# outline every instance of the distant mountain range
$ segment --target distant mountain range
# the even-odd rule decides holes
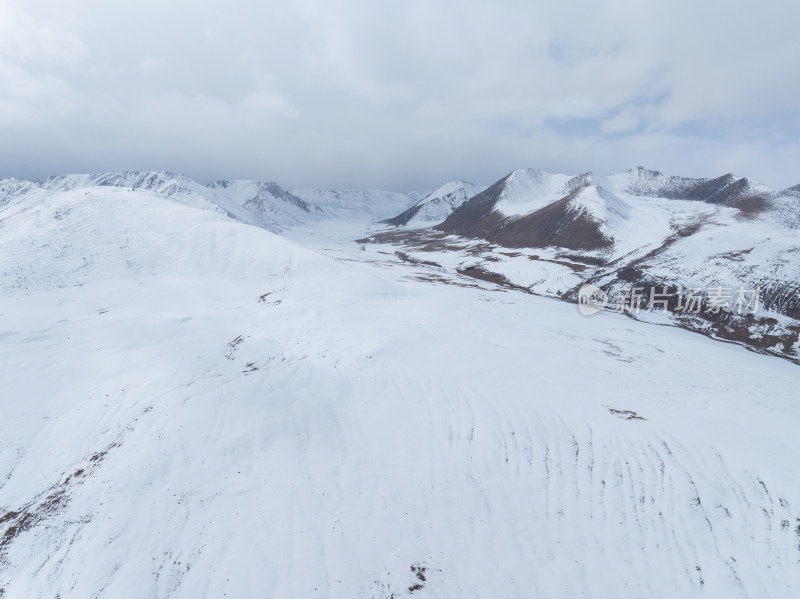
[[[0,180],[0,206],[14,197],[30,193],[63,192],[81,188],[114,187],[152,193],[188,205],[220,212],[241,222],[276,231],[326,218],[356,218],[369,221],[384,219],[416,203],[426,192],[403,193],[379,190],[343,190],[303,189],[288,191],[275,182],[244,180],[217,180],[205,186],[181,174],[165,171],[130,172],[69,175],[51,177],[35,182],[12,179]]]

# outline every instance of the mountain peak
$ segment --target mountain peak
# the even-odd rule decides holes
[[[607,223],[620,218],[625,219],[630,216],[631,206],[612,192],[597,184],[589,184],[579,188],[569,196],[569,205],[579,212],[599,222]]]
[[[387,224],[399,226],[415,223],[437,223],[443,221],[455,210],[468,200],[486,188],[460,179],[446,183],[427,195],[413,206],[394,217],[383,221]]]
[[[647,168],[641,165],[637,165],[637,166],[627,170],[625,173],[635,174],[639,177],[662,177],[665,175],[660,171],[656,170]]]
[[[465,180],[460,179],[455,181],[449,182],[444,184],[429,194],[419,202],[421,204],[430,202],[444,197],[449,195],[458,193],[462,191],[468,193],[470,197],[479,191],[483,189],[483,188]]]

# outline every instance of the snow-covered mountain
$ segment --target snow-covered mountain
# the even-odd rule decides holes
[[[243,210],[260,185],[231,183],[230,196],[161,175],[112,176],[106,183],[0,181],[0,596],[4,599],[271,597],[398,599],[485,597],[701,597],[795,599],[800,591],[800,504],[797,365],[670,326],[657,326],[608,312],[588,319],[573,304],[519,291],[569,290],[584,279],[692,275],[787,277],[798,262],[790,196],[767,194],[767,208],[756,212],[716,202],[634,195],[596,176],[556,177],[521,172],[509,183],[476,195],[490,213],[524,220],[556,203],[565,228],[552,239],[578,234],[580,219],[612,241],[584,251],[549,245],[515,249],[434,229],[382,228],[393,238],[374,245],[318,236],[308,247],[231,217],[216,201]],[[520,208],[538,197],[510,193],[525,186],[566,193],[540,208]],[[376,242],[379,229],[355,209],[355,222]],[[776,322],[790,317],[771,307]]]
[[[590,172],[574,176],[549,174],[535,169],[514,171],[463,205],[437,228],[441,230],[495,241],[509,247],[533,247],[556,246],[573,249],[607,249],[613,246],[609,241],[619,236],[622,221],[647,212],[645,198],[696,201],[739,209],[740,213],[751,215],[779,208],[784,195],[746,177],[738,178],[730,174],[714,179],[691,179],[664,175],[659,172],[638,167],[623,173],[597,178]],[[564,234],[578,227],[584,232],[577,235]],[[629,201],[640,203],[641,209],[630,208]],[[702,207],[697,209],[698,214],[705,213]]]
[[[728,174],[712,179],[693,179],[664,175],[657,171],[648,170],[640,166],[625,172],[610,176],[609,180],[612,188],[620,192],[638,196],[701,201],[716,204],[736,207],[749,212],[758,211],[765,208],[769,200],[774,198],[780,193],[747,177],[737,177],[732,174]]]
[[[424,192],[405,193],[371,190],[356,190],[336,191],[309,189],[288,192],[276,182],[245,180],[217,180],[205,186],[179,173],[147,171],[131,171],[116,173],[78,174],[56,176],[35,182],[12,179],[0,180],[0,205],[15,197],[30,193],[43,192],[50,193],[84,189],[115,187],[154,194],[175,200],[186,205],[220,212],[241,222],[277,232],[302,225],[312,224],[322,219],[358,218],[369,221],[375,221],[398,212],[417,202]]]
[[[0,208],[14,197],[29,193],[36,187],[33,183],[26,181],[12,178],[10,179],[4,179],[0,180]]]
[[[415,192],[403,193],[380,190],[334,190],[308,188],[292,190],[294,195],[322,208],[326,213],[339,218],[358,218],[367,219],[372,221],[381,220],[406,209],[416,202],[428,192]]]
[[[612,296],[621,298],[630,287],[671,289],[670,305],[680,305],[679,290],[719,286],[735,297],[737,290],[758,290],[761,314],[744,316],[713,312],[687,315],[669,314],[668,322],[795,359],[800,358],[800,213],[800,195],[793,191],[777,191],[746,177],[727,175],[711,179],[689,179],[639,167],[610,176],[549,174],[535,169],[516,170],[461,205],[432,230],[402,234],[391,231],[371,239],[402,245],[404,254],[415,260],[452,263],[452,259],[434,256],[437,247],[459,248],[452,235],[463,239],[457,269],[493,274],[519,288],[575,301],[582,285],[588,283],[601,287]],[[477,253],[471,240],[481,240],[485,248]],[[650,305],[648,296],[640,301],[644,309]],[[452,237],[444,244],[441,233]],[[654,318],[650,312],[636,316]]]
[[[449,216],[452,212],[466,201],[486,188],[461,180],[449,182],[427,195],[412,206],[396,216],[385,220],[386,223],[398,226],[426,223],[439,223]]]
[[[278,183],[246,180],[219,180],[207,185],[210,189],[230,199],[256,217],[259,225],[270,230],[279,231],[283,228],[308,223],[323,216],[323,210],[317,205],[308,202],[285,190]]]
[[[502,180],[502,184],[497,193],[496,204],[497,210],[508,216],[522,215],[533,212],[572,193],[578,189],[589,184],[591,180],[591,173],[585,173],[575,176],[548,173],[537,169],[521,169],[512,172]]]
[[[437,228],[444,231],[470,237],[478,237],[510,248],[556,246],[580,250],[594,250],[613,247],[619,222],[629,219],[631,207],[607,189],[593,183],[591,173],[585,173],[575,176],[555,175],[532,169],[514,171],[461,206]]]
[[[13,190],[12,196],[18,196],[31,193],[56,193],[81,189],[88,190],[94,188],[122,188],[137,192],[146,192],[174,200],[188,206],[219,212],[247,224],[258,224],[254,215],[226,197],[181,174],[164,171],[130,171],[115,173],[75,174],[55,176],[35,182],[25,182],[14,179],[0,180],[0,199],[3,195],[3,189]]]

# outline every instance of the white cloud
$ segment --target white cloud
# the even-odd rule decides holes
[[[800,89],[800,40],[793,31],[800,17],[800,4],[770,0],[760,3],[632,0],[544,2],[475,0],[389,3],[343,0],[265,3],[252,0],[109,3],[98,0],[26,0],[25,8],[0,0],[0,151],[13,156],[0,175],[40,176],[61,170],[99,170],[148,166],[181,170],[201,179],[234,176],[273,178],[291,185],[430,187],[457,175],[486,182],[522,165],[570,171],[645,163],[657,168],[711,175],[734,169],[778,186],[800,182],[785,156],[796,156],[800,124],[795,105]],[[553,129],[550,123],[598,123],[580,135]],[[41,151],[9,153],[23,144]]]
[[[640,123],[639,117],[630,110],[624,110],[613,117],[605,121],[601,125],[601,131],[604,133],[615,133],[631,131],[637,128]]]
[[[79,109],[79,95],[70,84],[67,73],[85,54],[85,47],[78,38],[52,21],[39,21],[34,19],[18,6],[0,0],[0,126],[18,130],[26,126],[34,126],[48,119],[68,118]]]

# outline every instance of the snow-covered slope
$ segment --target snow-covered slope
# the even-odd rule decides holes
[[[800,244],[797,233],[800,222],[800,199],[789,193],[777,191],[746,177],[727,176],[693,183],[689,191],[670,193],[668,189],[650,190],[651,199],[633,194],[630,186],[619,186],[620,195],[636,206],[658,207],[670,214],[673,233],[660,239],[658,245],[647,254],[631,254],[621,274],[619,268],[602,274],[601,279],[613,287],[635,280],[646,282],[695,287],[715,284],[730,288],[761,289],[766,306],[783,315],[800,319]],[[698,210],[692,206],[699,199],[702,203]],[[610,178],[617,181],[629,173]],[[640,174],[654,172],[638,169]],[[664,178],[660,173],[655,173],[657,178]]]
[[[447,183],[426,196],[411,207],[396,216],[386,220],[385,222],[396,226],[439,223],[446,218],[458,207],[485,188],[462,180]]]
[[[33,183],[26,181],[12,178],[10,179],[0,179],[0,207],[9,202],[12,198],[23,195],[32,191],[36,187]]]
[[[0,208],[0,410],[0,593],[6,599],[109,597],[349,597],[362,598],[564,597],[702,597],[794,599],[800,591],[800,494],[796,365],[672,328],[637,323],[616,314],[586,320],[572,304],[465,283],[457,277],[432,280],[430,267],[400,263],[351,243],[335,247],[336,261],[267,232],[153,193],[121,187],[78,188],[20,196]]]
[[[309,188],[293,190],[292,194],[322,208],[326,214],[340,218],[353,218],[373,221],[385,219],[406,209],[417,202],[420,198],[425,196],[428,192],[415,192],[403,193],[379,190],[330,190]]]
[[[507,216],[513,216],[529,214],[568,195],[589,181],[590,177],[589,173],[573,177],[568,175],[547,173],[538,169],[520,169],[512,172],[504,179],[504,183],[495,205],[496,210]]]
[[[226,197],[217,193],[181,174],[164,171],[129,171],[117,173],[77,174],[55,176],[36,182],[36,187],[47,191],[56,192],[69,191],[80,188],[87,189],[94,187],[109,187],[126,188],[131,190],[148,192],[177,201],[189,206],[222,212],[235,219],[248,224],[258,224],[252,214]]]
[[[743,198],[750,198],[762,195],[773,195],[776,191],[747,177],[737,177],[731,173],[712,179],[693,179],[674,176],[667,176],[657,171],[649,170],[640,166],[624,172],[609,176],[610,188],[617,192],[638,196],[702,201],[716,204],[736,206]]]
[[[246,180],[219,180],[209,184],[208,188],[230,199],[256,217],[259,225],[270,230],[279,231],[284,228],[312,222],[323,215],[323,210],[318,206],[310,203],[288,192],[276,183]]]
[[[389,262],[383,254],[343,244],[336,262],[270,233],[147,191],[119,186],[22,195],[0,209],[0,358],[4,366],[0,408],[0,586],[4,599],[111,597],[504,597],[796,597],[800,589],[798,443],[797,366],[674,329],[635,323],[621,316],[586,320],[571,305],[535,296],[419,280],[430,269]]]
[[[81,286],[104,280],[146,280],[149,276],[168,277],[196,276],[242,278],[265,270],[253,247],[246,248],[243,242],[263,244],[273,240],[273,252],[290,243],[255,228],[244,226],[216,211],[195,208],[148,191],[113,188],[77,186],[69,191],[27,194],[6,206],[0,214],[0,229],[4,250],[0,259],[0,289],[7,294],[28,294]]]

